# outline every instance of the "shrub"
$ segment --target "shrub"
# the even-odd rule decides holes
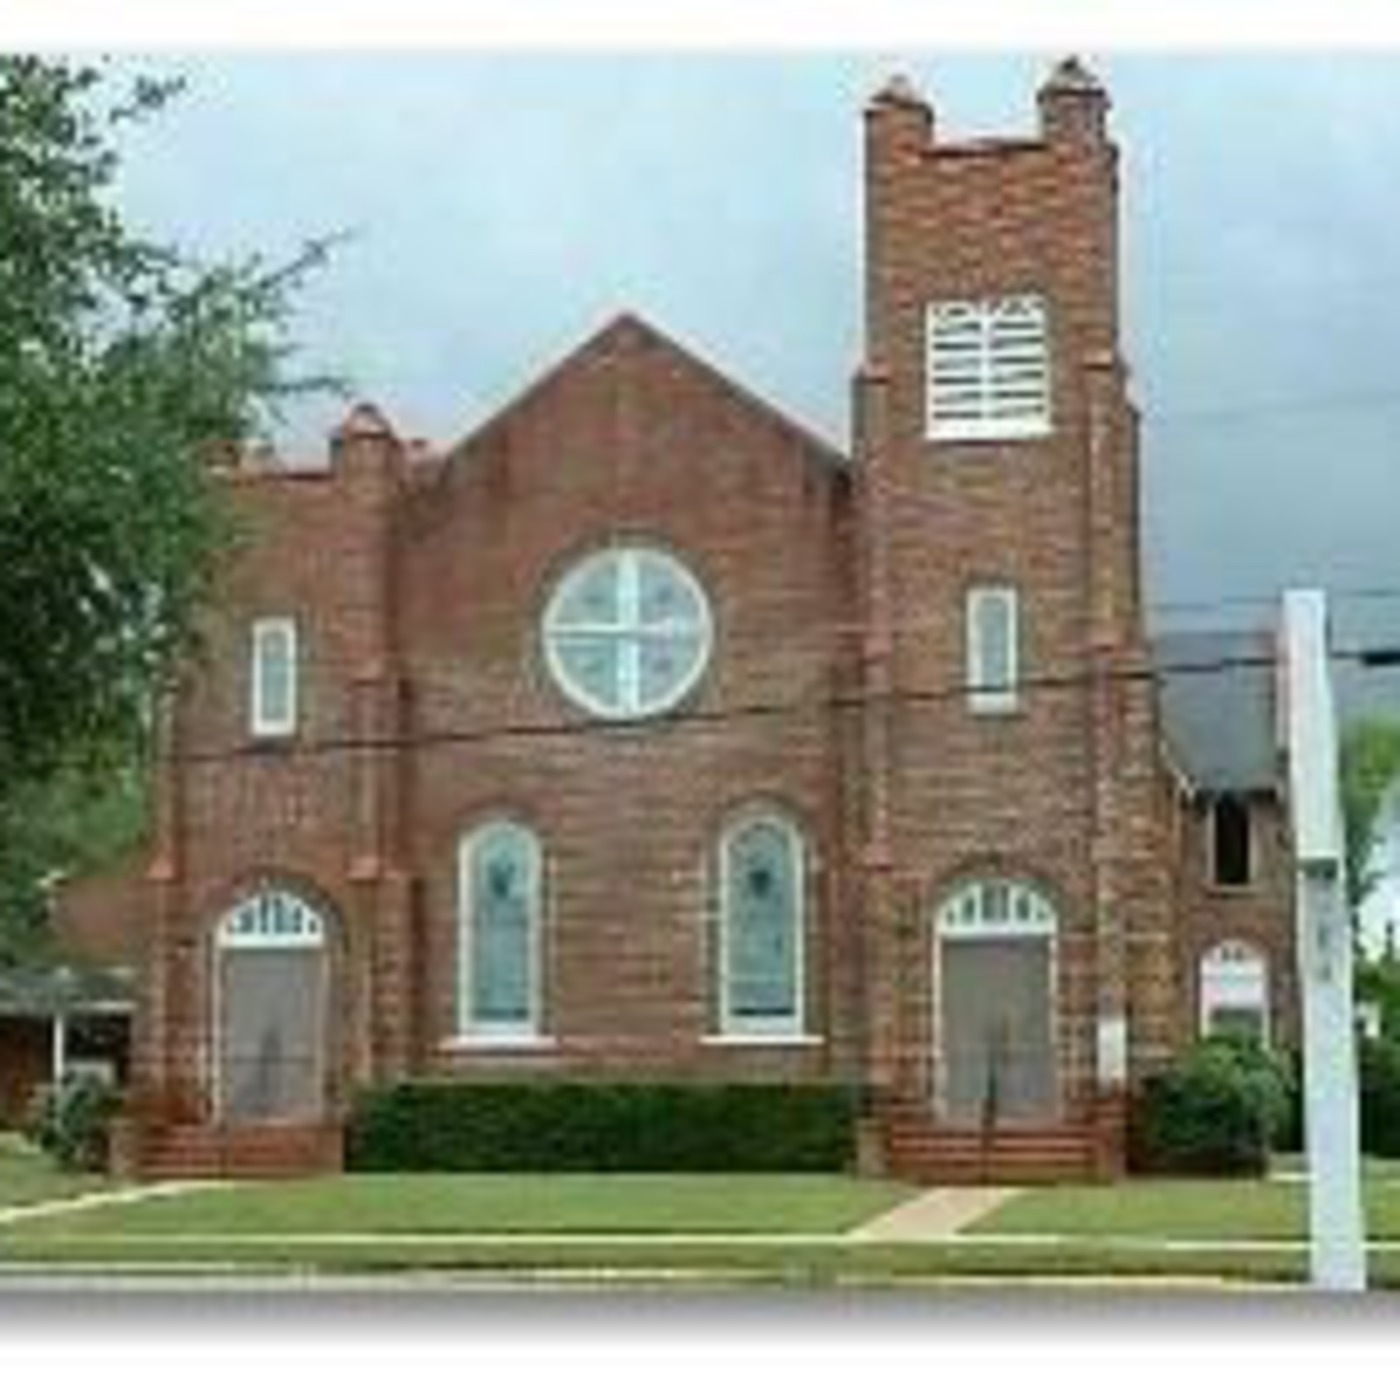
[[[46,1086],[37,1093],[25,1126],[25,1135],[67,1171],[102,1171],[107,1165],[111,1124],[121,1105],[121,1095],[114,1086],[92,1075],[72,1075],[56,1086]]]
[[[354,1107],[347,1131],[347,1166],[358,1171],[831,1171],[851,1167],[855,1156],[857,1103],[855,1093],[843,1087],[800,1085],[556,1082],[552,1083],[411,1081],[361,1092]]]
[[[1286,1061],[1251,1041],[1215,1036],[1197,1043],[1174,1065],[1145,1084],[1136,1123],[1139,1165],[1149,1170],[1218,1175],[1262,1173],[1266,1168],[1271,1145],[1287,1135],[1292,1104],[1291,1075]]]

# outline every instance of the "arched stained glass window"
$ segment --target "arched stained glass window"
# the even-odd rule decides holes
[[[760,816],[730,828],[721,844],[721,1025],[725,1034],[794,1036],[803,1030],[804,852],[801,836],[788,822],[774,816]]]
[[[534,1036],[539,1030],[538,944],[541,907],[541,855],[538,840],[528,829],[511,822],[495,822],[473,833],[460,848],[459,1029],[464,1036]]]

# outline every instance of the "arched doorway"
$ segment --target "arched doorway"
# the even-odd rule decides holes
[[[266,888],[239,903],[221,920],[215,936],[216,992],[216,1102],[219,1119],[227,1124],[319,1121],[325,1109],[326,1002],[328,993],[327,922],[324,915],[299,895],[282,888]]]
[[[1056,1115],[1058,1098],[1055,1044],[1054,952],[1058,921],[1053,905],[1039,890],[1023,882],[992,878],[961,885],[939,908],[935,922],[938,996],[936,1070],[940,1115],[949,1121],[985,1125],[1005,1120],[1042,1120]]]

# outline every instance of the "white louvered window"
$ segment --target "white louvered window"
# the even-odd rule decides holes
[[[1049,433],[1051,418],[1046,301],[1036,294],[994,300],[937,302],[928,306],[926,327],[927,435],[934,440],[990,440],[1032,437]]]
[[[256,737],[286,737],[296,732],[298,715],[298,640],[296,622],[289,618],[262,618],[253,623],[251,645],[251,730]]]
[[[966,637],[968,704],[973,713],[1006,713],[1017,709],[1019,684],[1018,595],[1013,587],[974,587],[968,591],[966,602]]]

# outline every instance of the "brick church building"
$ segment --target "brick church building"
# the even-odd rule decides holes
[[[622,314],[450,449],[408,440],[372,405],[355,407],[316,466],[251,453],[219,468],[245,535],[170,715],[146,885],[147,929],[136,1031],[137,1153],[151,1172],[334,1161],[344,1107],[356,1086],[416,1076],[836,1082],[863,1088],[868,1166],[938,1181],[982,1170],[1010,1178],[1120,1172],[1131,1089],[1201,1031],[1230,1023],[1287,1039],[1293,1019],[1287,841],[1280,814],[1269,670],[1221,671],[1207,659],[1272,645],[1268,637],[1148,639],[1144,621],[1137,428],[1120,341],[1118,167],[1101,86],[1070,60],[1039,91],[1039,131],[1016,139],[949,140],[921,95],[896,80],[865,111],[865,330],[849,449],[823,441],[639,318]]]

